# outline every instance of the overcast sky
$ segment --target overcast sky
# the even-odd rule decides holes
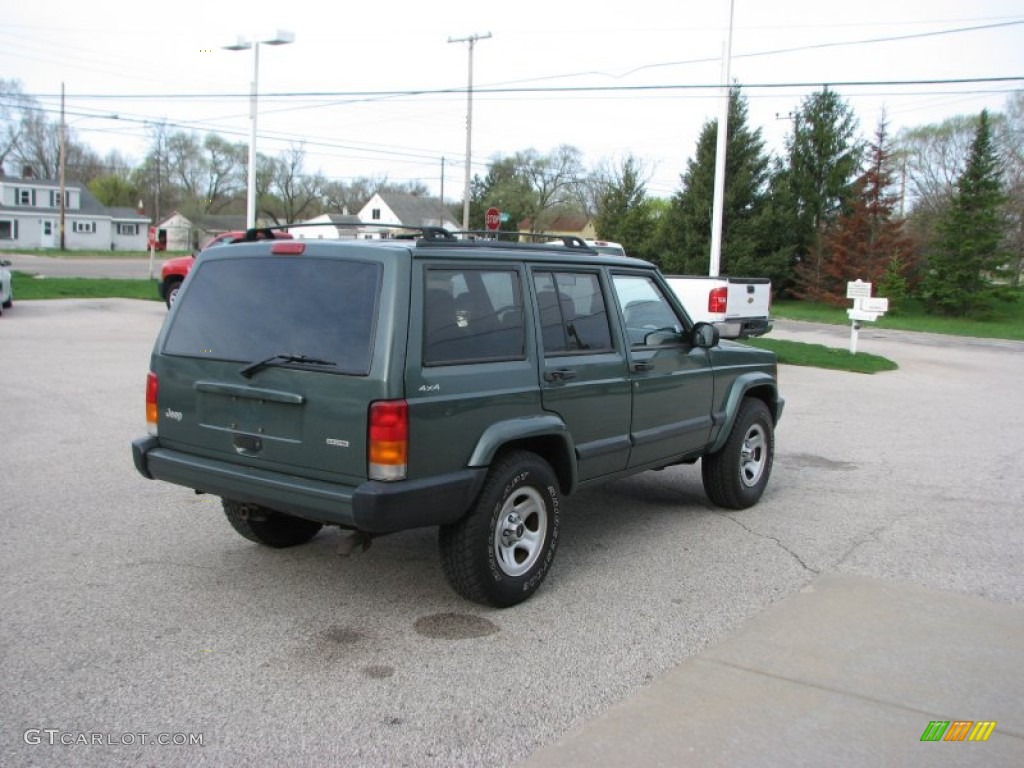
[[[147,149],[147,120],[248,142],[248,96],[253,54],[222,49],[238,36],[267,36],[280,27],[295,33],[295,44],[260,48],[259,151],[272,155],[305,140],[307,169],[335,179],[385,175],[394,182],[421,180],[437,193],[445,157],[445,198],[461,200],[464,171],[468,45],[447,39],[492,33],[474,46],[473,172],[483,175],[489,157],[529,148],[545,153],[564,143],[580,147],[589,166],[631,153],[647,163],[650,193],[667,197],[675,190],[703,123],[717,115],[723,51],[729,20],[729,0],[634,0],[618,3],[522,0],[513,3],[443,2],[344,3],[303,0],[270,4],[181,0],[173,3],[0,0],[0,77],[17,80],[57,117],[61,82],[65,84],[68,121],[79,138],[103,153],[114,147],[139,160]],[[786,117],[809,94],[828,82],[855,107],[864,136],[871,135],[884,105],[893,128],[937,122],[952,115],[1002,109],[1011,91],[1024,89],[1024,3],[1020,0],[862,0],[840,4],[824,0],[735,0],[731,73],[750,99],[750,123],[761,128],[769,150],[780,151],[790,124]],[[1009,77],[1017,81],[963,84],[897,84],[904,82]],[[448,89],[457,93],[407,93]]]

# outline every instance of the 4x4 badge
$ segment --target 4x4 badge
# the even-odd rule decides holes
[[[419,392],[425,392],[423,393],[432,392],[440,392],[440,385],[437,383],[433,384],[427,385],[421,385],[418,389]]]

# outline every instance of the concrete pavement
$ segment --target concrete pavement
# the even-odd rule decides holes
[[[62,257],[31,254],[11,253],[0,251],[0,258],[11,261],[10,269],[46,277],[73,277],[147,279],[152,275],[159,278],[161,264],[171,256],[161,253],[156,253],[151,267],[149,258],[127,257],[100,258],[67,256]]]
[[[810,766],[1024,766],[1024,676],[1024,608],[916,586],[855,576],[822,575],[793,596],[763,611],[730,637],[680,665],[559,742],[536,751],[523,765],[527,768],[558,768],[616,766]],[[988,741],[920,741],[931,721],[996,721]]]

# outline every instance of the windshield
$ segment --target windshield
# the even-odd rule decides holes
[[[196,274],[186,290],[180,294],[164,347],[165,354],[251,363],[294,351],[333,363],[332,371],[362,376],[369,372],[381,278],[381,266],[373,263],[309,258],[300,259],[275,257],[204,260],[195,267]]]

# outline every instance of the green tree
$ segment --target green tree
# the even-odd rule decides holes
[[[730,90],[723,217],[721,273],[726,274],[764,274],[762,260],[769,252],[760,240],[770,159],[765,153],[760,129],[753,130],[748,126],[746,101],[737,86]],[[715,119],[705,123],[698,140],[696,154],[688,163],[686,172],[681,176],[682,189],[672,196],[668,210],[659,223],[656,249],[659,262],[667,271],[696,274],[706,274],[709,266],[717,131],[719,122]]]
[[[1001,168],[995,145],[990,117],[986,109],[980,114],[974,138],[971,144],[966,166],[956,183],[956,189],[949,208],[939,221],[937,242],[928,254],[928,267],[923,286],[923,294],[933,312],[952,315],[972,315],[983,314],[991,309],[996,295],[992,280],[1006,260],[1002,244],[1004,232],[1000,212],[1004,197],[1001,187]]]
[[[656,229],[657,211],[647,196],[642,162],[633,155],[627,155],[617,167],[609,171],[607,179],[599,185],[604,191],[599,195],[594,227],[600,238],[621,243],[628,254],[644,258],[651,258],[655,256],[652,238]]]
[[[859,174],[863,145],[855,138],[858,124],[852,107],[828,87],[805,98],[794,118],[793,132],[787,139],[787,197],[791,207],[788,228],[792,253],[800,268],[797,291],[804,294],[817,292],[822,289],[817,283],[824,278],[823,268],[826,251],[821,242],[824,231],[843,211],[853,192],[853,182]]]
[[[116,173],[111,173],[92,180],[86,186],[102,205],[114,207],[136,207],[141,197],[141,193],[139,188],[132,180],[130,176]]]
[[[1000,151],[1004,172],[1004,188],[1006,196],[1004,215],[1007,226],[1007,246],[1009,261],[1009,271],[1008,278],[1014,287],[1020,287],[1022,274],[1024,270],[1024,91],[1018,91],[1010,97],[998,134]]]

